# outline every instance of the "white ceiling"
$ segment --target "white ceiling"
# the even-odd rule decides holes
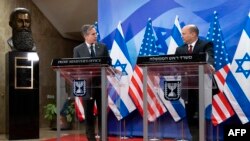
[[[80,29],[83,24],[94,24],[95,21],[97,21],[97,0],[32,0],[34,3],[47,18],[63,37],[68,39],[77,40],[81,41]]]

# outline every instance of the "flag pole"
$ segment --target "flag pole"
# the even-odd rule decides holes
[[[189,141],[185,139],[184,126],[183,119],[181,119],[181,139],[175,140],[178,141]]]
[[[101,121],[98,121],[98,117],[97,119],[95,115],[95,123],[97,128],[96,129],[96,134],[95,138],[99,139],[100,137],[99,132],[100,128],[99,130],[100,127],[98,126],[99,124],[97,123]]]
[[[153,127],[154,125],[153,132],[154,132],[153,135],[154,135],[153,138],[149,139],[152,141],[158,141],[159,140],[156,136],[156,134],[157,130],[156,132],[157,126],[157,117],[153,122]],[[160,88],[156,87],[154,88],[158,96],[159,90],[159,89]],[[155,104],[156,103],[156,99],[154,99]]]
[[[216,140],[219,141],[219,125],[217,125],[216,128]]]
[[[121,138],[122,139],[128,139],[128,137],[126,135],[126,120],[125,119],[121,119],[124,121],[122,121],[123,127],[122,125],[123,129],[123,133],[122,131],[123,135]]]
[[[181,124],[182,136],[182,141],[184,141],[185,135],[184,130],[184,126],[183,119],[181,120]]]
[[[122,140],[125,140],[129,138],[126,136],[126,120],[127,119],[123,118],[119,121],[121,121],[120,125],[121,123],[121,130],[123,130],[123,132],[121,131],[122,136],[121,137]],[[120,107],[120,100],[119,103],[116,104],[119,104]],[[119,85],[122,85],[122,84],[119,83]],[[121,91],[121,89],[118,90]],[[122,86],[118,86],[120,87]],[[121,93],[120,91],[119,93]],[[120,79],[120,78],[119,77],[119,79]]]
[[[154,135],[153,138],[149,139],[151,141],[156,141],[161,140],[157,138],[156,135],[157,121],[157,120],[156,118],[153,122],[154,129],[153,130],[154,133],[152,134]]]

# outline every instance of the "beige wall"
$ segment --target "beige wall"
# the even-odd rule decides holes
[[[33,3],[31,0],[0,0],[0,77],[0,114],[0,133],[5,133],[5,96],[6,98],[5,89],[5,55],[10,49],[6,41],[11,35],[11,29],[8,24],[9,20],[9,16],[12,10],[16,7],[23,7],[27,8],[31,11],[32,15],[32,29],[33,35],[39,56],[40,62],[40,106],[40,127],[48,126],[47,122],[43,118],[43,107],[46,102],[48,95],[55,95],[56,90],[55,89],[55,72],[51,69],[50,64],[52,59],[55,58],[71,57],[73,53],[72,52],[73,47],[79,44],[79,42],[69,40],[62,38],[56,30]]]

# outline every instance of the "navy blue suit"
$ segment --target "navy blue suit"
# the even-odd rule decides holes
[[[198,39],[193,49],[192,55],[193,54],[207,53],[208,57],[208,58],[207,62],[212,65],[214,65],[214,58],[213,43],[209,41]],[[188,46],[189,45],[185,44],[179,47],[177,47],[175,54],[179,55],[184,54],[188,54]]]
[[[196,89],[188,89],[187,94],[188,99],[187,100],[187,104],[185,105],[186,109],[187,118],[189,126],[189,128],[193,137],[193,139],[194,141],[198,140],[198,134],[197,136],[199,124],[198,119],[198,105],[199,107],[198,100],[198,90]],[[206,53],[208,58],[207,57],[207,62],[212,65],[214,65],[214,56],[213,43],[209,41],[198,39],[193,49],[192,54],[197,54]],[[176,55],[189,54],[188,50],[188,46],[189,45],[185,44],[177,48],[175,53]],[[185,92],[183,90],[182,96],[186,97],[185,94]]]
[[[85,99],[83,103],[85,114],[86,131],[87,137],[89,141],[95,141],[95,118],[93,114],[94,107],[94,103],[96,100],[96,103],[98,111],[98,121],[99,133],[101,133],[101,117],[102,113],[101,108],[101,88],[99,86],[101,85],[101,77],[97,76],[92,78],[92,87],[94,87],[96,88],[92,88],[91,91],[91,95],[92,99]],[[86,43],[82,43],[74,48],[73,52],[73,56],[74,58],[85,57],[91,57],[91,55],[88,48]],[[109,53],[107,48],[104,44],[98,43],[99,44],[95,44],[95,57],[109,57]],[[97,88],[94,86],[96,86],[99,88]]]
[[[91,57],[91,55],[90,54],[86,43],[83,43],[75,47],[73,53],[74,53],[73,56],[74,58],[81,57]],[[106,48],[105,44],[99,43],[97,44],[95,44],[95,56],[98,57],[109,57],[109,53],[107,47]]]

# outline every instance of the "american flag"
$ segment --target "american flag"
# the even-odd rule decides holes
[[[211,119],[214,125],[218,125],[235,114],[228,100],[224,94],[223,91],[225,80],[229,71],[230,64],[228,59],[228,55],[225,48],[225,44],[222,33],[219,23],[218,18],[216,10],[214,13],[214,17],[210,25],[209,31],[207,35],[207,39],[212,41],[214,45],[215,71],[214,77],[218,87],[219,91],[219,93],[213,96],[212,101],[212,115]]]
[[[75,105],[74,103],[75,107],[75,113],[78,120],[81,121],[85,120],[85,114],[84,110],[82,97],[80,97],[76,96],[74,101]],[[98,113],[97,105],[96,104],[96,100],[95,103],[93,111],[93,114],[95,117]]]
[[[75,110],[76,116],[79,121],[83,121],[85,118],[85,113],[83,108],[83,104],[82,97],[75,97],[75,105],[74,103],[75,107]]]
[[[147,94],[148,118],[149,121],[153,121],[158,117],[165,113],[167,111],[166,109],[160,100],[155,91],[154,81],[152,76],[148,75],[147,78],[148,82],[147,83]],[[141,115],[143,116],[143,74],[142,70],[139,66],[135,65],[134,71],[133,75],[131,79],[131,83],[129,87],[129,94],[131,97]],[[158,54],[155,42],[155,38],[153,30],[152,23],[151,19],[149,19],[147,23],[147,24],[144,36],[143,42],[140,49],[139,56],[143,56],[158,55]]]

